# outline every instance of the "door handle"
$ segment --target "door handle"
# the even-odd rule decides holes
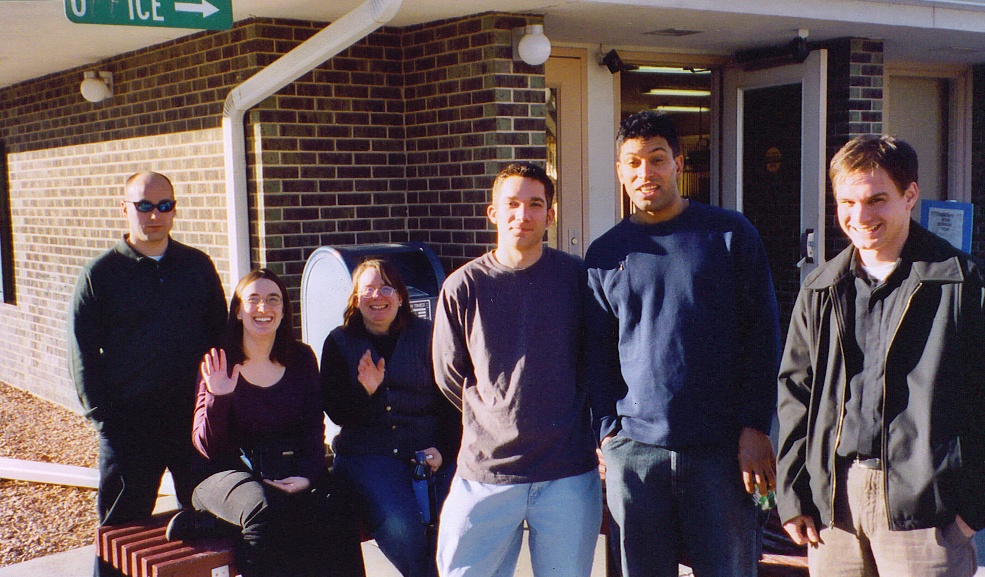
[[[800,248],[801,258],[796,266],[801,267],[806,264],[813,264],[815,261],[815,243],[816,241],[814,229],[808,229],[801,234],[800,243]]]

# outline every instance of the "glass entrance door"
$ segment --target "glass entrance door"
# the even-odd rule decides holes
[[[824,235],[826,95],[826,50],[814,50],[804,63],[751,72],[733,68],[726,70],[724,81],[722,186],[724,206],[742,211],[757,228],[764,239],[785,327],[801,282],[823,259]]]
[[[546,170],[557,182],[556,206],[557,220],[547,233],[549,246],[583,257],[586,243],[584,176],[584,103],[586,97],[583,78],[584,59],[580,57],[550,57],[546,67],[547,98],[545,143],[547,150]]]

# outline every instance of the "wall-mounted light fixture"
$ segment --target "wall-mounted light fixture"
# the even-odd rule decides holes
[[[785,44],[737,51],[735,55],[735,62],[745,65],[747,69],[759,69],[785,62],[793,61],[799,63],[805,61],[811,52],[816,46],[808,41],[809,29],[803,28],[798,30],[798,35]]]
[[[792,39],[788,45],[792,57],[798,62],[804,62],[810,54],[811,50],[807,40],[809,34],[809,30],[805,28],[798,29],[798,36]]]
[[[95,103],[100,102],[113,96],[113,76],[111,72],[103,71],[88,71],[84,73],[84,79],[80,86],[80,91],[82,95],[87,101]]]
[[[551,51],[551,44],[549,39],[544,33],[544,28],[542,24],[535,24],[513,29],[513,61],[520,61],[533,66],[544,64],[549,58]]]
[[[625,64],[615,49],[612,49],[602,57],[599,63],[601,65],[606,66],[610,73],[614,74],[618,72],[622,72],[636,70],[638,67],[634,65],[629,65]]]

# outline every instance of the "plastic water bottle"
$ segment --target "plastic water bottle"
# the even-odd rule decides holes
[[[757,487],[752,495],[753,502],[760,511],[767,512],[776,507],[776,494],[774,490],[769,490],[766,495],[762,495]]]

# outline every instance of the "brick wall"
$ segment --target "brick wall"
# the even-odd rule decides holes
[[[225,201],[220,182],[223,168],[221,130],[212,129],[14,153],[9,156],[17,296],[16,305],[0,305],[0,380],[73,409],[79,409],[74,388],[67,374],[65,321],[74,284],[83,264],[116,243],[127,228],[121,212],[122,185],[128,175],[148,167],[169,175],[174,182],[178,204],[174,238],[205,250],[215,261],[229,291]]]
[[[256,190],[251,196],[253,259],[284,275],[289,287],[298,287],[306,258],[321,245],[422,241],[432,246],[448,272],[489,249],[496,238],[484,214],[492,179],[504,163],[514,159],[543,160],[545,121],[543,68],[513,62],[510,30],[527,22],[527,17],[487,14],[401,29],[377,32],[278,93],[250,112],[250,145]],[[263,37],[298,36],[297,23],[261,25]]]
[[[829,161],[840,148],[852,138],[861,134],[882,132],[883,88],[883,44],[881,40],[848,38],[831,41],[824,46],[828,49],[827,161]],[[826,192],[825,224],[826,234],[825,259],[831,259],[850,244],[837,222],[835,205],[829,181]]]
[[[315,248],[324,245],[406,241],[406,195],[400,35],[386,29],[376,33],[307,74],[249,112],[247,132],[251,174],[250,216],[252,260],[282,275],[294,298],[298,298],[301,275],[306,260]],[[262,26],[262,35],[279,38],[277,50],[288,50],[323,26],[294,23],[269,23]]]
[[[412,240],[425,242],[434,248],[449,271],[482,254],[495,243],[495,233],[485,217],[492,180],[501,167],[512,160],[544,161],[546,154],[544,143],[546,125],[545,84],[542,66],[533,67],[512,60],[511,29],[537,20],[493,14],[486,14],[433,26],[412,27],[405,33],[408,181],[408,225]]]
[[[510,29],[539,19],[533,17],[484,14],[456,20],[376,32],[255,107],[247,114],[251,254],[254,264],[268,266],[282,274],[296,300],[305,258],[320,245],[421,240],[432,244],[448,271],[488,249],[495,238],[484,216],[489,186],[500,166],[515,158],[544,160],[544,69],[512,62]],[[0,90],[0,139],[10,156],[17,304],[0,306],[0,380],[75,408],[74,392],[65,372],[64,318],[72,286],[82,264],[117,240],[125,225],[117,213],[119,186],[126,174],[149,167],[174,176],[180,201],[175,236],[212,254],[229,289],[223,161],[220,129],[222,103],[229,90],[324,27],[322,23],[252,19],[223,32],[204,32]],[[98,104],[86,103],[77,91],[84,69],[113,71],[115,97]],[[194,183],[194,191],[182,191],[183,183]]]
[[[253,52],[264,40],[256,38],[255,23],[246,22],[229,31],[200,33],[175,41],[118,56],[97,64],[65,71],[0,89],[0,138],[7,152],[12,215],[16,303],[0,305],[0,380],[78,411],[75,390],[67,374],[65,319],[74,282],[83,264],[116,242],[126,229],[118,204],[126,175],[150,168],[168,174],[174,182],[179,203],[174,237],[205,250],[215,259],[228,291],[229,275],[220,115],[227,90],[258,70]],[[85,101],[78,92],[83,70],[99,69],[114,72],[114,98],[95,104]]]
[[[125,54],[94,64],[68,70],[0,89],[0,136],[11,153],[22,151],[214,128],[220,125],[223,102],[230,89],[259,70],[257,53],[273,44],[273,40],[258,37],[258,22],[247,19],[228,31],[199,33],[162,44]],[[84,71],[105,70],[114,73],[114,97],[99,103],[91,103],[84,100],[79,91]]]

